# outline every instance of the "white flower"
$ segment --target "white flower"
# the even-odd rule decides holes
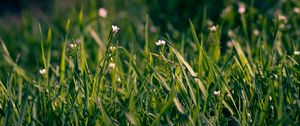
[[[98,15],[103,18],[107,17],[107,10],[104,8],[100,8],[98,11]]]
[[[214,91],[214,95],[218,97],[221,95],[221,91]]]
[[[212,26],[208,29],[213,32],[217,30],[217,27],[213,25],[214,26]]]
[[[115,63],[110,63],[109,66],[109,68],[113,69],[114,67],[115,69]]]
[[[246,8],[245,4],[241,3],[242,4],[239,4],[238,12],[241,14],[245,13],[246,9]]]
[[[280,15],[279,13],[278,18],[280,21],[285,21],[286,20],[286,16],[285,16],[281,14]]]
[[[156,45],[159,46],[161,45],[160,41],[155,42]]]
[[[71,49],[73,49],[77,47],[77,44],[73,43],[75,44],[72,43],[69,45]]]
[[[112,25],[112,30],[113,34],[116,34],[120,29],[118,26]]]
[[[228,41],[226,44],[226,45],[228,48],[232,48],[234,46],[233,41]]]
[[[296,7],[292,10],[296,13],[299,14],[300,14],[300,8]]]
[[[45,75],[46,73],[46,69],[40,69],[39,72],[41,75]]]
[[[254,29],[253,33],[254,33],[255,36],[258,36],[260,33],[258,29]]]
[[[121,82],[121,78],[119,76],[117,79],[117,82]]]
[[[294,55],[300,55],[300,51],[294,51]]]
[[[228,34],[227,32],[228,37],[233,37],[234,33],[232,30],[228,30]]]
[[[161,45],[165,45],[166,42],[163,40],[161,40]]]
[[[112,46],[111,45],[110,50],[114,51],[112,50],[115,50],[115,48],[116,47]]]
[[[164,45],[167,43],[163,40],[158,40],[156,43],[157,46]]]

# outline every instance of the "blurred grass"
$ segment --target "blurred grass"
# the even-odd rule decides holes
[[[81,1],[77,0],[63,1],[55,0],[49,8],[41,11],[32,8],[22,9],[19,15],[1,17],[0,22],[1,53],[0,58],[0,124],[7,125],[299,125],[300,111],[299,87],[300,83],[300,57],[293,52],[300,50],[300,27],[298,23],[300,19],[300,13],[294,10],[300,7],[300,1],[284,0],[275,1],[269,0],[260,1],[254,0],[238,1],[234,0],[224,1],[215,0],[211,1],[155,0],[142,0],[120,1],[114,0],[92,1]],[[108,14],[106,18],[97,16],[100,7],[107,9]],[[117,34],[112,33],[111,25],[116,25],[121,28]],[[160,39],[166,40],[167,45],[157,46],[155,42]],[[238,13],[241,3],[247,8],[245,13]],[[39,74],[40,69],[45,69],[47,73]],[[212,26],[216,26],[216,30],[211,30]],[[279,20],[279,15],[286,17]],[[77,47],[70,47],[73,43]]]

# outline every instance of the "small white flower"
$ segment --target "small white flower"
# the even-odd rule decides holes
[[[121,82],[121,78],[119,76],[117,79],[118,82]]]
[[[285,21],[286,20],[286,16],[285,16],[281,14],[280,15],[279,13],[278,18],[280,21]]]
[[[245,4],[242,3],[237,6],[239,6],[238,11],[240,14],[241,14],[245,13],[246,9],[246,8]]]
[[[115,63],[110,63],[109,66],[109,68],[113,69],[114,67],[115,69]]]
[[[232,48],[234,46],[233,41],[228,41],[226,44],[226,45],[228,48]]]
[[[118,26],[112,25],[112,30],[113,34],[116,34],[120,29]]]
[[[217,27],[213,25],[214,26],[212,26],[208,29],[213,32],[217,30]]]
[[[40,69],[39,72],[41,75],[45,75],[46,73],[46,69]]]
[[[154,43],[158,46],[162,45],[161,44],[161,43],[162,42],[158,41]]]
[[[300,55],[300,51],[294,51],[294,55]]]
[[[165,45],[167,43],[163,40],[161,40],[161,45]]]
[[[221,95],[221,91],[214,91],[214,95],[218,97]]]
[[[272,101],[272,96],[269,95],[269,100]]]
[[[77,47],[77,44],[73,43],[72,43],[69,45],[71,49],[73,49]]]
[[[104,8],[100,8],[98,11],[98,15],[103,18],[107,17],[107,10]]]
[[[258,29],[254,29],[253,33],[254,33],[255,36],[258,36],[260,33]]]
[[[167,43],[163,40],[158,40],[156,43],[157,46],[164,45]]]
[[[110,50],[114,51],[112,50],[115,50],[115,48],[116,47],[112,46],[111,45]]]
[[[296,13],[299,14],[300,14],[300,8],[296,7],[292,10]]]
[[[227,34],[229,38],[230,37],[233,37],[234,33],[232,30],[228,30]]]

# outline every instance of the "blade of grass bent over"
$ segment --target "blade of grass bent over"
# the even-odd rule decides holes
[[[185,60],[181,54],[171,46],[169,46],[180,62],[182,62],[192,76],[192,78],[193,76],[196,83],[197,83],[201,91],[204,95],[205,97],[207,96],[207,92],[205,87],[198,77],[197,78],[197,74],[192,68]]]

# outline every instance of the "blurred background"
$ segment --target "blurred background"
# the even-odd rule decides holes
[[[70,18],[70,34],[69,41],[76,39],[79,35],[84,35],[87,48],[89,48],[90,54],[89,58],[94,59],[93,55],[96,50],[94,41],[90,35],[91,27],[100,37],[104,42],[112,24],[118,25],[121,29],[121,33],[118,36],[119,44],[126,47],[130,50],[144,47],[145,41],[144,31],[147,17],[149,22],[149,34],[150,48],[156,45],[154,43],[158,38],[167,37],[178,43],[184,38],[191,43],[189,19],[193,22],[198,34],[208,35],[210,25],[215,25],[222,29],[220,32],[222,53],[226,52],[228,40],[230,42],[230,35],[235,34],[239,39],[252,42],[254,47],[258,38],[256,33],[259,33],[261,39],[270,44],[276,29],[281,28],[281,32],[280,41],[283,41],[283,46],[289,53],[293,53],[291,41],[299,42],[300,28],[298,23],[300,19],[300,15],[295,8],[300,7],[300,0],[245,0],[243,1],[233,0],[152,0],[57,0],[1,0],[0,7],[0,37],[4,42],[15,59],[19,56],[19,64],[29,69],[37,67],[40,63],[35,58],[41,55],[40,50],[41,34],[38,27],[41,26],[42,34],[47,35],[48,28],[52,30],[52,39],[53,57],[59,57],[61,45],[64,40],[66,23]],[[289,18],[284,23],[278,22],[277,17],[281,14]],[[104,8],[107,12],[107,17],[99,17],[99,8]],[[243,5],[246,9],[244,14],[239,13],[239,8]],[[80,12],[83,12],[83,22],[79,22]],[[2,69],[6,64],[0,63]],[[246,19],[243,24],[242,18]],[[184,48],[191,48],[188,45]],[[244,25],[248,29],[243,29]],[[278,28],[282,23],[283,26]],[[0,57],[1,63],[3,58]]]

